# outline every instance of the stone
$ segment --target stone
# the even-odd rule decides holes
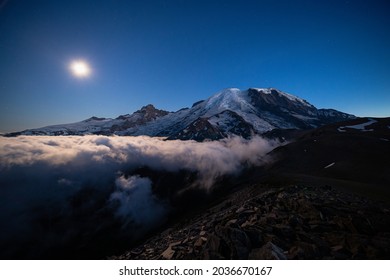
[[[235,253],[234,259],[247,259],[250,251],[251,249],[251,243],[248,237],[245,232],[239,229],[235,228],[231,228],[229,233],[230,239],[234,249]]]
[[[170,245],[165,251],[161,254],[164,259],[168,259],[168,260],[172,259],[172,258],[175,253],[175,252],[171,247]]]
[[[283,249],[282,249],[271,242],[267,242],[265,245],[260,248],[252,250],[250,254],[249,255],[249,259],[255,260],[253,259],[272,260],[287,260],[287,256],[284,253]]]
[[[226,224],[226,226],[230,226],[236,224],[237,223],[237,219],[233,219],[229,220]]]
[[[201,247],[203,245],[204,241],[202,238],[198,238],[194,244],[195,247]]]
[[[245,228],[244,231],[248,237],[252,248],[258,248],[262,245],[263,241],[262,233],[261,230],[254,228]]]
[[[307,243],[305,242],[300,242],[290,248],[288,252],[289,254],[290,259],[318,259],[320,255],[319,256],[319,251],[316,245]]]

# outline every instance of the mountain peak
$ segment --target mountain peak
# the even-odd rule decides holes
[[[14,134],[15,136],[20,134],[31,135],[84,135],[88,134],[119,135],[142,135],[167,137],[171,139],[193,139],[201,141],[205,139],[217,139],[233,135],[238,135],[244,137],[250,137],[255,134],[263,134],[275,129],[307,129],[354,118],[355,116],[329,109],[318,109],[303,99],[274,88],[250,88],[246,90],[241,90],[237,88],[225,88],[205,100],[194,103],[192,107],[173,112],[156,109],[153,104],[148,104],[132,114],[121,115],[115,119],[108,119],[93,117],[87,122],[83,121],[78,123],[52,126],[39,129],[33,129]]]
[[[91,121],[102,121],[106,119],[106,118],[99,117],[93,116],[85,120],[86,122]]]
[[[145,106],[143,106],[140,110],[140,111],[147,110],[155,110],[157,109],[153,106],[155,105],[149,104]]]
[[[225,110],[234,110],[232,111],[241,110],[251,110],[251,106],[249,102],[247,94],[243,91],[237,88],[227,88],[215,94],[206,100],[205,108],[211,114],[219,113]]]
[[[134,113],[138,113],[155,114],[161,115],[165,115],[169,113],[169,112],[164,110],[158,109],[153,105],[152,104],[148,104],[148,105],[141,107],[142,108]]]

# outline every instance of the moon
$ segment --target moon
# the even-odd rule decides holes
[[[90,76],[91,74],[91,68],[87,62],[83,60],[75,60],[71,62],[69,67],[72,74],[74,76],[78,78],[86,78]]]

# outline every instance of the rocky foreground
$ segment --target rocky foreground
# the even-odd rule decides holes
[[[222,202],[186,221],[182,221],[151,238],[142,244],[118,256],[110,257],[114,259],[390,259],[390,205],[386,203],[379,203],[354,195],[341,192],[330,187],[318,187],[294,186],[279,188],[266,188],[258,186],[253,186],[232,195]]]

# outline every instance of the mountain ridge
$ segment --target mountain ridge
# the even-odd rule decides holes
[[[174,112],[157,109],[151,103],[130,114],[121,115],[114,119],[93,117],[76,123],[49,126],[12,133],[6,136],[31,135],[83,135],[92,134],[130,136],[144,135],[165,137],[169,139],[194,140],[198,141],[209,140],[215,140],[235,135],[249,138],[256,134],[261,135],[275,129],[309,129],[336,122],[356,118],[355,116],[332,109],[318,109],[305,100],[298,97],[273,88],[250,88],[246,90],[241,90],[237,88],[228,88],[218,92],[207,99],[195,102],[191,108],[184,108]]]

